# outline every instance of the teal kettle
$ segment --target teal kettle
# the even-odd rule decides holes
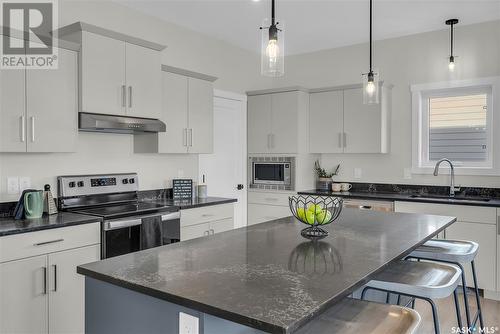
[[[43,214],[44,200],[43,191],[29,191],[24,194],[24,199],[25,217],[28,219],[34,219],[41,218]]]

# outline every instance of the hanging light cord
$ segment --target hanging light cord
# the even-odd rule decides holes
[[[373,72],[372,69],[372,0],[370,0],[370,15],[369,22],[370,26],[369,35],[369,50],[370,54],[369,57],[370,67],[370,71],[368,72],[372,73]]]
[[[270,19],[272,19],[272,23],[270,24],[275,25],[275,0],[272,0],[272,16],[271,14],[272,18]]]
[[[454,23],[451,23],[451,30],[450,28],[451,34],[450,32],[451,36],[451,45],[450,56],[453,57],[453,43]]]

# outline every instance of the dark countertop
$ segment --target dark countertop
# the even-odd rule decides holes
[[[0,237],[3,236],[49,229],[83,224],[96,222],[101,220],[99,218],[92,216],[77,214],[66,212],[59,212],[58,214],[50,215],[45,215],[41,218],[37,219],[30,219],[16,220],[12,217],[8,218],[0,218]]]
[[[299,191],[298,194],[303,195],[331,196],[358,199],[385,200],[394,201],[402,201],[417,202],[441,204],[466,205],[477,206],[496,207],[500,207],[500,199],[492,198],[491,199],[474,196],[469,197],[467,196],[457,196],[454,198],[446,198],[446,196],[433,197],[433,195],[428,196],[424,195],[400,193],[368,192],[337,192],[318,190],[306,190],[304,191]]]
[[[344,209],[336,223],[324,226],[331,234],[318,242],[312,242],[300,236],[300,230],[306,226],[289,217],[229,231],[204,238],[199,238],[79,266],[78,273],[241,324],[272,333],[292,333],[320,313],[358,288],[391,262],[401,258],[454,222],[456,218],[421,214],[391,213]]]
[[[152,201],[156,203],[162,204],[166,206],[173,206],[177,207],[181,210],[201,207],[208,206],[224,204],[230,203],[237,202],[237,199],[217,197],[208,197],[204,199],[199,198],[176,200],[170,198],[164,199],[160,199],[144,200],[147,201]]]

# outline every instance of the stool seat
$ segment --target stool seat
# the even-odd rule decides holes
[[[420,322],[420,315],[415,311],[411,309],[399,306],[376,303],[346,298],[333,306],[315,319],[312,320],[307,324],[296,332],[296,334],[330,334],[334,333],[353,334],[363,333],[366,334],[380,334],[393,333],[412,334],[416,332]]]
[[[449,297],[458,286],[462,271],[457,266],[432,262],[399,261],[390,265],[373,279],[366,284],[369,287],[378,289],[387,290],[391,292],[433,299]]]
[[[410,257],[422,258],[439,261],[452,262],[464,264],[465,263],[470,263],[475,257],[478,251],[479,246],[478,243],[471,241],[449,240],[429,240],[415,250],[410,255]]]

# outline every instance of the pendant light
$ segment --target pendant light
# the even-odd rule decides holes
[[[284,41],[283,22],[277,22],[275,16],[275,0],[271,0],[272,2],[271,7],[271,20],[265,19],[261,28],[262,34],[261,57],[261,73],[263,76],[278,77],[284,75]],[[280,28],[277,28],[279,24]]]
[[[372,65],[372,14],[373,0],[370,0],[370,14],[369,23],[370,27],[369,32],[369,72],[362,75],[363,79],[363,104],[379,104],[379,73],[374,72]]]
[[[455,57],[453,54],[454,33],[454,24],[458,24],[459,20],[457,19],[450,19],[445,21],[445,24],[450,26],[450,54],[448,67],[451,73],[452,72],[453,72],[455,68]]]

